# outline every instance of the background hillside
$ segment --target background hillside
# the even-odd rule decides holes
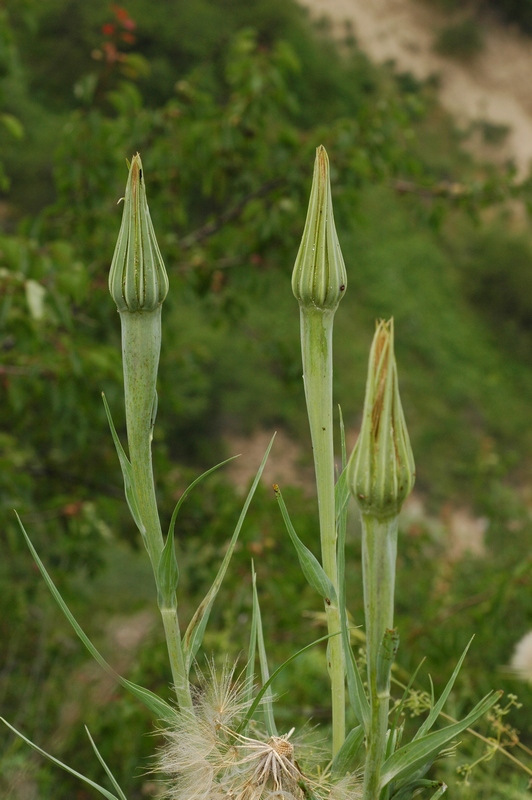
[[[511,710],[524,747],[532,747],[531,690],[502,672],[518,639],[532,627],[530,488],[532,441],[532,242],[526,209],[531,197],[528,177],[501,158],[482,160],[463,147],[464,137],[439,101],[438,81],[370,62],[348,26],[333,41],[328,27],[288,0],[127,2],[122,6],[76,0],[7,0],[0,11],[0,160],[3,168],[0,213],[0,511],[2,515],[0,695],[3,715],[75,768],[88,762],[82,725],[87,723],[132,800],[155,794],[158,786],[144,775],[143,757],[154,750],[143,713],[94,673],[42,587],[13,521],[16,508],[67,598],[94,638],[130,678],[163,692],[169,681],[160,634],[153,622],[153,589],[122,497],[121,478],[99,394],[104,389],[121,434],[124,430],[118,321],[105,284],[119,224],[126,158],[138,150],[143,157],[150,208],[172,285],[164,310],[164,335],[154,456],[164,519],[191,478],[229,454],[237,438],[249,476],[258,465],[253,442],[265,431],[280,429],[289,445],[272,453],[272,481],[290,458],[299,485],[286,489],[300,536],[312,546],[318,533],[308,481],[309,446],[301,380],[297,305],[290,291],[291,270],[304,222],[315,148],[324,143],[331,159],[335,214],[350,281],[337,317],[335,391],[352,439],[359,424],[368,348],[376,318],[394,316],[402,397],[417,463],[417,494],[405,513],[398,574],[399,680],[412,673],[424,654],[436,687],[447,678],[473,631],[477,637],[453,700],[456,712],[495,685],[517,692],[525,708]],[[251,557],[257,561],[267,638],[279,663],[321,625],[318,606],[301,583],[267,484],[253,506],[206,647],[239,655],[243,643],[233,633],[249,620]],[[229,473],[210,479],[186,504],[179,534],[184,617],[205,592],[239,512],[239,488]],[[89,794],[3,734],[0,787],[9,798],[89,798]],[[486,751],[471,738],[464,742],[458,757],[441,763],[439,772],[459,798],[491,798],[524,797],[528,777],[501,756],[477,767],[468,786],[456,774],[456,766],[478,760]],[[297,662],[296,684],[310,690],[285,697],[279,685],[281,713],[289,718],[327,720],[319,658],[311,654]],[[350,600],[355,621],[362,605],[356,523],[350,537]],[[493,149],[505,134],[488,123],[480,132]]]

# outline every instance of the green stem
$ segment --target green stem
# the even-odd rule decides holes
[[[130,459],[133,473],[133,479],[141,518],[146,530],[146,545],[157,584],[159,562],[164,544],[157,504],[152,462],[151,443],[156,411],[156,383],[161,343],[161,305],[156,310],[143,313],[124,311],[120,313],[122,326],[122,345],[127,433]],[[178,623],[177,611],[173,609],[161,609],[172,674],[180,707],[192,708],[192,703]]]
[[[369,688],[371,715],[364,783],[363,800],[378,800],[381,768],[384,760],[390,697],[389,665],[386,678],[382,679],[383,642],[386,632],[393,630],[394,594],[398,525],[396,516],[382,519],[366,514],[362,514],[362,552],[366,633],[367,670]]]
[[[335,499],[332,393],[332,338],[334,311],[301,306],[301,336],[304,386],[311,434],[318,498],[322,562],[324,570],[338,594],[337,541]],[[331,683],[332,713],[333,757],[340,749],[345,739],[345,675],[343,649],[341,638],[338,634],[341,630],[339,609],[335,601],[325,605],[328,633],[331,637],[328,646],[328,666]]]
[[[177,611],[173,609],[160,608],[164,628],[172,674],[173,681],[180,709],[184,709],[193,710],[193,705],[184,657],[178,619]]]

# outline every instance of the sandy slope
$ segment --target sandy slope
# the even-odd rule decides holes
[[[377,62],[393,59],[399,71],[409,71],[420,79],[437,74],[441,82],[441,102],[464,127],[476,120],[511,126],[511,131],[502,147],[484,149],[482,155],[496,159],[512,157],[522,174],[527,171],[532,158],[532,40],[511,28],[499,26],[491,19],[483,19],[485,50],[470,64],[463,64],[440,56],[433,51],[434,33],[449,21],[449,17],[442,16],[421,0],[299,0],[316,16],[328,16],[338,30],[344,32],[344,21],[349,20],[358,43]],[[477,140],[475,147],[482,147]]]

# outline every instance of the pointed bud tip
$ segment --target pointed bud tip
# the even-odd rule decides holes
[[[351,490],[362,512],[379,517],[385,517],[397,515],[412,489],[415,479],[415,465],[399,393],[393,338],[393,320],[378,322],[371,349],[362,425],[359,437],[350,459],[348,467],[348,479]]]
[[[137,152],[128,165],[129,171],[124,200],[122,222],[112,261],[109,278],[109,290],[117,305],[119,311],[140,312],[155,311],[163,302],[168,291],[168,277],[155,235],[146,198],[144,175],[140,156]]]
[[[293,271],[292,282],[293,293],[301,306],[335,311],[346,289],[347,277],[344,263],[335,227],[329,173],[329,160],[325,149],[321,144],[317,149],[308,211],[302,239]]]

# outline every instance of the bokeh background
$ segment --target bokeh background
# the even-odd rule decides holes
[[[95,667],[47,592],[15,525],[14,507],[79,621],[114,666],[126,676],[168,697],[170,677],[149,568],[123,498],[121,475],[99,394],[104,391],[124,437],[118,316],[105,284],[119,224],[127,158],[142,153],[150,207],[172,287],[163,311],[164,333],[154,454],[163,527],[182,491],[197,474],[226,456],[243,454],[231,467],[210,477],[187,499],[177,528],[180,615],[186,623],[212,580],[239,514],[240,505],[272,433],[279,431],[265,479],[252,506],[206,637],[206,653],[241,658],[250,622],[252,558],[256,567],[272,667],[324,632],[320,604],[299,573],[270,485],[280,483],[300,537],[317,553],[318,533],[298,340],[299,318],[289,281],[305,217],[316,145],[325,144],[331,161],[335,215],[350,282],[337,316],[335,388],[352,446],[359,426],[368,350],[376,318],[394,316],[402,398],[417,463],[417,486],[403,513],[398,564],[397,621],[402,638],[395,677],[404,683],[426,656],[415,688],[441,690],[473,632],[476,638],[446,710],[459,716],[493,686],[518,695],[521,706],[477,726],[482,736],[499,738],[524,769],[471,735],[464,736],[457,755],[436,765],[433,776],[449,782],[454,798],[525,798],[532,768],[532,690],[507,671],[515,645],[532,627],[532,253],[530,160],[532,156],[532,4],[527,0],[373,0],[307,0],[128,0],[112,6],[105,0],[5,0],[0,5],[0,712],[43,748],[99,781],[105,780],[82,728],[86,724],[131,800],[158,796],[162,787],[148,769],[157,741],[150,718]],[[90,791],[34,754],[6,731],[1,731],[0,794],[11,800],[89,800]],[[316,646],[290,665],[276,686],[281,724],[330,723],[323,650]],[[349,537],[348,597],[355,625],[363,620],[358,531],[354,508]]]

